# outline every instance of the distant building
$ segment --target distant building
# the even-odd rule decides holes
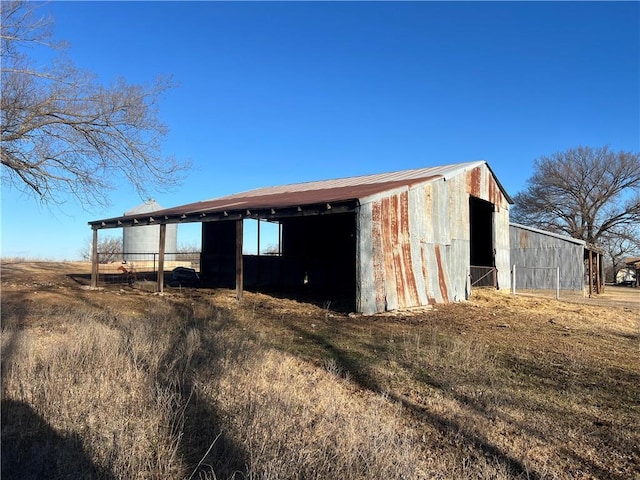
[[[640,282],[640,257],[633,257],[622,260],[625,266],[618,271],[616,275],[616,284],[622,284],[632,286],[638,286]]]

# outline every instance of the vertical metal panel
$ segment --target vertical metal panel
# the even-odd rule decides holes
[[[358,246],[356,259],[358,267],[356,276],[357,288],[356,306],[359,311],[365,314],[371,314],[385,310],[384,271],[384,252],[382,247],[381,210],[381,201],[360,205],[357,217]]]
[[[447,182],[449,191],[449,226],[451,241],[451,251],[449,263],[448,301],[460,301],[468,298],[470,287],[469,283],[470,265],[470,227],[469,198],[465,176],[458,176]]]
[[[451,253],[449,263],[448,299],[455,302],[464,300],[468,298],[470,290],[470,241],[465,239],[457,240],[452,240],[451,249]]]
[[[384,311],[386,308],[386,297],[384,285],[385,275],[385,263],[384,261],[386,253],[383,248],[382,231],[382,211],[381,202],[377,202],[372,205],[372,249],[373,265],[374,285],[373,298],[375,302],[376,311]]]
[[[423,244],[422,252],[423,260],[426,266],[427,277],[425,277],[425,282],[427,285],[427,294],[429,299],[429,303],[445,303],[448,299],[442,296],[442,292],[440,286],[440,276],[442,273],[439,267],[436,255],[436,244],[433,243]]]
[[[501,289],[510,289],[511,285],[511,278],[510,271],[511,261],[510,259],[511,253],[509,227],[509,213],[508,209],[494,210],[493,219],[493,231],[495,254],[495,263],[498,273],[498,287]]]
[[[469,206],[468,195],[466,191],[466,184],[463,177],[457,177],[447,182],[449,191],[449,223],[450,239],[468,240],[470,235],[469,222]]]
[[[385,254],[385,291],[388,309],[404,308],[418,305],[419,303],[413,267],[412,250],[409,221],[409,201],[408,192],[404,191],[390,196],[381,200],[382,214],[382,241]]]
[[[356,250],[356,310],[365,313],[369,313],[369,305],[368,298],[374,287],[373,276],[372,247],[371,243],[372,239],[371,228],[371,204],[365,204],[358,208],[356,219],[356,233],[357,237]]]
[[[475,168],[467,172],[467,179],[468,193],[478,198],[483,198],[482,194],[481,181],[481,169]]]
[[[424,217],[420,220],[424,227],[424,239],[425,243],[430,244],[434,244],[434,230],[432,225],[433,217],[433,196],[434,184],[429,184],[424,186],[425,201],[424,210]]]
[[[414,273],[415,290],[418,305],[425,305],[429,304],[429,299],[426,281],[427,277],[423,246],[425,242],[428,219],[426,205],[426,187],[410,189],[409,194],[409,210],[408,214],[409,228],[409,239],[411,247],[411,266]]]
[[[433,244],[446,244],[450,243],[449,216],[449,191],[448,186],[449,182],[443,181],[432,183],[433,188],[432,203],[432,211],[429,219],[429,224],[433,230]]]
[[[437,274],[440,290],[441,296],[444,301],[448,301],[449,297],[448,293],[447,280],[447,274],[446,266],[448,263],[448,248],[441,249],[441,245],[436,244],[434,247],[436,260],[437,264]]]
[[[383,271],[385,302],[385,309],[394,310],[398,308],[396,277],[394,257],[394,248],[396,248],[396,238],[393,237],[397,227],[396,211],[391,206],[391,199],[387,197],[382,199],[380,203],[380,223],[381,231]]]
[[[415,306],[420,305],[416,282],[416,273],[414,270],[413,251],[419,252],[413,248],[413,240],[410,234],[409,215],[409,202],[408,191],[399,196],[400,224],[401,265],[403,277],[403,301],[405,306]]]

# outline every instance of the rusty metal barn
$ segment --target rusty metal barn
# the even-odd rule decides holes
[[[161,225],[160,252],[164,253],[163,234],[167,224],[197,222],[202,224],[201,275],[207,286],[236,288],[239,299],[244,288],[293,294],[305,292],[327,301],[348,300],[352,309],[366,314],[468,299],[474,278],[506,289],[510,284],[509,206],[513,203],[485,160],[465,163],[338,179],[264,188],[162,210],[145,215],[125,216],[89,222],[93,230],[94,252],[101,229],[157,224]],[[243,255],[243,222],[246,218],[279,224],[279,248],[272,255]],[[93,255],[92,285],[97,285],[97,257]],[[163,276],[159,274],[157,290],[163,291]],[[158,266],[162,274],[162,257]]]

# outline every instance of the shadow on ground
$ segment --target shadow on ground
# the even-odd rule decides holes
[[[2,400],[1,478],[6,479],[60,479],[64,478],[87,479],[116,479],[111,473],[95,465],[85,451],[80,437],[76,434],[63,435],[57,432],[26,403],[12,400]]]

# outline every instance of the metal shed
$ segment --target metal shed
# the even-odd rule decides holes
[[[586,284],[589,288],[589,296],[594,291],[600,294],[604,286],[602,250],[579,239],[515,223],[510,223],[511,263],[515,267],[517,278],[516,282],[519,289],[544,289],[555,288],[556,268],[559,273],[559,290],[565,290],[584,291]]]
[[[511,242],[511,264],[516,266],[518,289],[555,289],[556,268],[560,268],[560,290],[576,290],[583,291],[585,284],[585,275],[584,254],[586,243],[582,240],[514,223],[511,223],[509,227]]]
[[[99,229],[158,223],[162,227],[173,223],[202,222],[201,275],[212,286],[236,287],[239,299],[245,287],[313,292],[328,300],[339,297],[350,299],[355,310],[366,314],[432,304],[463,300],[469,297],[471,265],[497,269],[496,282],[502,288],[510,286],[509,207],[512,201],[484,160],[457,164],[346,178],[264,188],[154,212],[152,216],[126,216],[88,222],[94,231],[94,243]],[[250,219],[279,223],[281,243],[278,256],[242,255],[243,219]],[[158,275],[158,289],[162,291],[162,275]]]

